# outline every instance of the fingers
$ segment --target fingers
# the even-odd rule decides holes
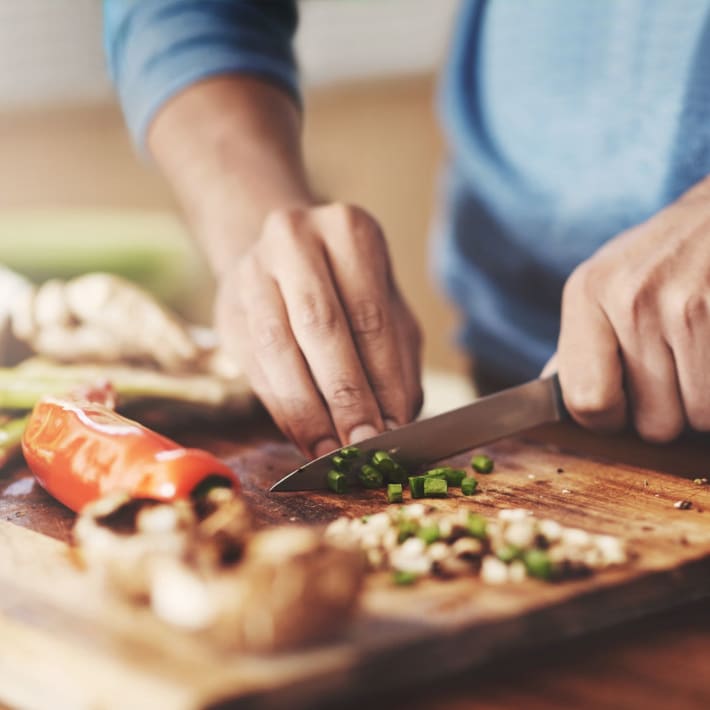
[[[337,213],[321,224],[326,233],[323,240],[337,291],[350,327],[358,355],[383,419],[390,425],[402,425],[411,417],[411,397],[405,384],[400,348],[407,349],[412,345],[397,327],[397,316],[395,312],[384,240],[377,224],[365,213],[355,208],[348,208]]]
[[[278,244],[279,258],[269,266],[281,293],[293,336],[304,357],[316,386],[328,405],[331,418],[341,441],[350,442],[371,436],[382,430],[383,420],[351,335],[350,327],[333,282],[333,278],[321,242],[299,232],[297,224],[279,224],[277,229],[271,233]]]
[[[419,326],[401,297],[396,293],[394,310],[395,318],[395,328],[400,346],[399,354],[402,379],[407,405],[407,412],[405,421],[411,421],[418,415],[423,405],[424,397],[422,386],[421,365],[422,336]]]
[[[327,409],[312,377],[311,372],[292,330],[286,306],[276,283],[259,263],[257,258],[245,260],[239,270],[240,288],[240,304],[245,322],[244,332],[250,345],[246,366],[262,400],[276,422],[306,454],[318,455],[338,447],[337,435]]]
[[[618,342],[613,326],[593,295],[589,276],[582,267],[569,278],[563,293],[561,327],[557,353],[560,383],[565,404],[572,417],[584,427],[605,431],[614,431],[623,427],[626,416],[626,399],[623,387],[623,371]]]
[[[666,321],[670,325],[666,330],[666,339],[672,351],[677,373],[678,386],[687,423],[696,431],[710,431],[710,348],[710,305],[705,296],[672,298],[669,299]]]

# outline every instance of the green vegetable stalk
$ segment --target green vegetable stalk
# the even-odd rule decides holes
[[[21,440],[27,424],[28,417],[19,417],[21,418],[9,419],[0,425],[0,468],[4,467],[7,463],[19,453],[21,449]]]

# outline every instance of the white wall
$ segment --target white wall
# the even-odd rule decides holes
[[[444,52],[452,16],[459,0],[306,0],[301,3],[301,25],[297,41],[297,48],[304,78],[309,85],[320,85],[345,80],[430,71],[437,66]],[[111,88],[106,77],[101,42],[101,0],[0,0],[0,109],[29,105],[103,100],[111,95]]]

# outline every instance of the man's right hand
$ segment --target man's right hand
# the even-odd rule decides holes
[[[265,221],[259,238],[229,267],[220,272],[216,305],[216,324],[225,347],[235,353],[251,381],[252,386],[280,428],[308,455],[319,456],[343,444],[353,443],[412,420],[421,406],[420,363],[421,338],[419,328],[394,281],[385,240],[377,221],[360,208],[338,204],[292,208],[270,212]]]

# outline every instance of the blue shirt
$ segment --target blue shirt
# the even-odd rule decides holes
[[[442,186],[443,206],[433,245],[438,275],[465,317],[460,341],[487,368],[512,381],[534,377],[555,348],[558,333],[561,289],[572,269],[621,231],[646,220],[710,172],[710,0],[464,0],[438,101],[451,156]],[[296,74],[290,43],[296,20],[295,4],[283,1],[215,0],[105,0],[108,55],[130,128],[140,145],[154,111],[174,92],[203,76],[234,71],[255,73],[297,94]]]

